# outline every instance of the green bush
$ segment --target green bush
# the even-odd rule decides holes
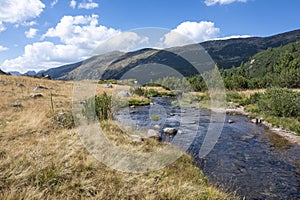
[[[272,88],[268,88],[262,98],[258,103],[259,109],[266,114],[267,114],[280,117],[298,117],[300,114],[300,94],[290,89],[284,88],[278,88],[274,87]]]
[[[251,94],[249,98],[247,98],[246,103],[247,104],[256,104],[260,101],[262,97],[262,93],[256,92],[252,94]]]
[[[112,117],[112,97],[108,95],[104,92],[103,94],[99,96],[95,96],[95,97],[96,98],[87,100],[85,104],[84,105],[83,113],[89,120],[93,120],[97,118],[96,117],[100,120],[104,120],[111,119]]]
[[[140,87],[136,87],[138,88],[132,88],[130,89],[130,93],[135,94],[139,96],[145,96],[146,98],[147,94],[147,90],[144,89]]]

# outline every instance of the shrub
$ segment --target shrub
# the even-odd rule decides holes
[[[268,88],[262,98],[258,103],[259,109],[265,113],[265,114],[269,114],[274,116],[283,117],[298,117],[300,114],[300,94],[290,89],[284,88],[279,88],[273,87],[275,88]]]
[[[61,112],[57,114],[53,117],[53,119],[54,123],[61,128],[71,129],[75,126],[74,119],[72,113],[69,113]]]
[[[256,92],[252,94],[251,94],[249,98],[247,98],[246,103],[247,104],[256,104],[260,101],[262,97],[262,93]]]
[[[94,120],[96,117],[100,120],[104,120],[111,119],[112,117],[112,97],[108,95],[104,92],[103,94],[99,96],[95,96],[95,97],[96,98],[87,100],[84,106],[83,112],[86,117],[90,120]]]
[[[130,89],[130,93],[140,96],[145,96],[146,98],[147,94],[147,90],[144,89],[140,87],[136,87],[138,88],[132,88]]]

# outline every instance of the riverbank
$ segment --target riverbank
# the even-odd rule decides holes
[[[300,136],[297,136],[297,133],[292,131],[286,130],[281,127],[275,127],[270,123],[265,120],[262,120],[261,124],[262,124],[268,128],[269,130],[278,135],[286,139],[290,142],[294,144],[296,144],[300,146]],[[230,115],[237,115],[235,114],[247,116],[249,117],[250,115],[254,117],[255,113],[253,113],[245,111],[245,107],[244,106],[240,106],[238,107],[234,107],[226,108],[226,113]],[[259,118],[259,116],[255,116],[258,118]]]

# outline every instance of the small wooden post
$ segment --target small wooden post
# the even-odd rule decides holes
[[[54,112],[54,108],[53,101],[52,93],[50,93],[51,107],[52,112]]]

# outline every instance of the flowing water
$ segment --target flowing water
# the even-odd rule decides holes
[[[224,188],[231,192],[236,192],[241,198],[246,197],[246,199],[300,199],[300,147],[290,143],[283,138],[267,130],[264,126],[252,124],[248,118],[243,116],[226,116],[225,122],[220,136],[216,144],[210,153],[203,158],[199,159],[199,151],[210,123],[221,123],[211,121],[211,114],[208,110],[191,107],[187,107],[171,106],[172,99],[158,98],[154,98],[154,105],[138,107],[130,110],[118,112],[115,118],[126,125],[129,124],[137,128],[143,127],[152,128],[156,125],[160,125],[160,132],[165,127],[172,127],[181,129],[184,133],[174,137],[179,137],[182,142],[190,143],[190,133],[197,133],[187,151],[193,155],[199,166],[214,185]],[[163,140],[171,142],[172,138],[163,135]],[[153,115],[159,116],[157,121],[151,120]],[[228,119],[234,120],[232,124],[227,123]]]

